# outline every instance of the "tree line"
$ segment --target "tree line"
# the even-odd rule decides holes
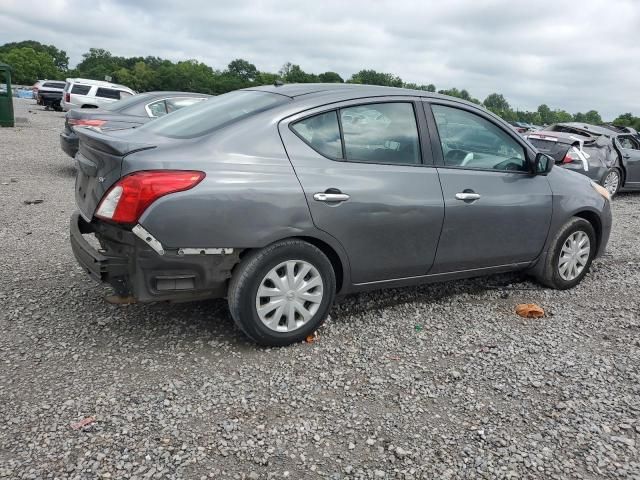
[[[39,79],[64,79],[68,77],[77,77],[103,80],[110,76],[113,82],[123,84],[139,92],[157,90],[172,90],[219,94],[246,87],[271,84],[280,81],[287,83],[353,83],[401,87],[439,93],[463,99],[483,106],[506,120],[524,122],[538,125],[573,121],[600,124],[604,121],[596,110],[572,114],[560,109],[552,109],[544,103],[534,111],[514,109],[501,93],[492,93],[482,101],[474,97],[465,89],[452,88],[437,90],[434,84],[406,83],[397,75],[364,68],[345,80],[336,72],[329,71],[317,74],[306,72],[297,64],[286,63],[277,73],[260,71],[254,64],[242,59],[234,59],[223,69],[215,69],[196,60],[172,61],[153,56],[141,57],[126,57],[116,56],[104,49],[92,48],[82,56],[82,61],[74,68],[69,68],[69,59],[66,52],[52,45],[45,45],[33,40],[8,43],[0,46],[0,62],[7,63],[12,67],[14,84],[31,85]],[[617,125],[633,127],[640,131],[640,118],[630,113],[623,113],[612,122]]]

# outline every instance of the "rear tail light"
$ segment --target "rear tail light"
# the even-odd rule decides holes
[[[106,121],[105,120],[93,119],[68,119],[68,124],[71,126],[85,126],[100,127],[106,123]]]
[[[142,171],[133,173],[122,178],[109,190],[100,203],[95,215],[100,218],[113,221],[118,223],[131,224],[136,223],[147,207],[161,197],[173,193],[188,190],[194,187],[205,178],[205,173],[198,171],[187,171],[163,170],[161,171]]]
[[[566,154],[562,162],[562,163],[567,164],[579,161],[581,160],[577,154],[577,153],[573,151],[572,147]]]
[[[66,92],[68,93],[65,93],[65,102],[70,103],[70,93]]]

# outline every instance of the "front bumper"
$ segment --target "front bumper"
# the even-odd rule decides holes
[[[88,222],[77,212],[72,215],[70,223],[70,242],[75,257],[81,267],[92,277],[98,281],[111,285],[119,296],[131,296],[140,302],[149,302],[169,300],[176,301],[186,301],[207,298],[220,298],[226,296],[226,287],[232,269],[239,260],[239,252],[217,255],[180,255],[177,250],[166,249],[161,256],[146,243],[129,230],[103,222],[96,221]],[[93,233],[99,243],[99,247],[91,244],[85,236]]]
[[[75,132],[69,132],[63,131],[60,135],[60,144],[63,151],[72,158],[74,158],[79,148],[79,138]]]

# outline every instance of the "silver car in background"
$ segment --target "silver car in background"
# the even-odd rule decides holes
[[[80,265],[95,278],[112,285],[118,294],[142,302],[226,297],[235,322],[253,340],[264,345],[285,345],[302,340],[317,329],[326,318],[336,296],[366,290],[464,278],[510,271],[527,271],[543,284],[559,290],[574,287],[585,277],[594,258],[605,250],[611,226],[609,193],[586,177],[558,167],[498,117],[471,103],[427,92],[395,88],[337,84],[297,84],[240,90],[219,96],[133,129],[105,133],[89,128],[76,128],[80,139],[75,197],[79,211],[70,218],[71,246]],[[86,238],[89,234],[97,237],[101,248],[94,247]]]

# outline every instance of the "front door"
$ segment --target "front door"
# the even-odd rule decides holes
[[[425,275],[432,266],[444,216],[443,198],[437,171],[431,164],[431,153],[425,153],[418,134],[417,119],[424,123],[424,115],[416,117],[416,105],[411,101],[379,100],[373,103],[327,107],[296,116],[280,124],[280,130],[287,152],[304,191],[315,225],[336,238],[348,253],[352,282],[358,284]]]
[[[548,234],[552,212],[552,192],[545,176],[536,176],[528,173],[527,148],[515,138],[516,133],[508,132],[489,116],[470,107],[466,108],[452,105],[431,105],[425,104],[428,118],[436,127],[430,128],[438,137],[434,144],[442,147],[438,154],[438,166],[445,204],[445,220],[432,273],[452,272],[510,265],[532,261],[540,254]]]
[[[622,159],[626,171],[625,186],[633,188],[640,188],[640,143],[633,135],[622,135],[618,137],[618,142],[621,149]]]

